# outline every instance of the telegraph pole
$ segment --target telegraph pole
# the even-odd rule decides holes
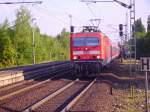
[[[131,62],[130,63],[133,61],[131,60],[132,58],[133,57],[135,61],[134,63],[136,66],[136,44],[135,29],[135,24],[134,26],[135,20],[135,0],[130,0],[131,9],[130,10],[130,44],[129,42],[130,46],[129,44],[130,50],[130,60]],[[130,76],[132,72],[132,65],[130,65]]]
[[[35,36],[34,25],[34,21],[37,19],[33,18],[32,19],[32,28],[33,26],[32,31],[32,54],[33,64],[35,64]]]
[[[128,39],[128,14],[126,12],[126,16],[125,29],[125,41],[129,40]]]

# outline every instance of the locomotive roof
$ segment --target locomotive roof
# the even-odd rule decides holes
[[[77,32],[74,32],[73,30],[72,34],[100,34],[104,36],[105,37],[109,37],[99,29],[98,28],[97,26],[82,26],[82,30],[81,30]]]
[[[104,33],[100,31],[101,32],[80,32],[72,33],[76,35],[77,34],[81,35],[80,34],[82,35],[83,34],[99,34],[105,36],[103,37],[108,37],[108,36],[104,34]]]

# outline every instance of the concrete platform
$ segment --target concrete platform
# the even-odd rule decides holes
[[[0,87],[3,86],[14,83],[20,81],[24,80],[24,75],[22,71],[10,70],[6,71],[0,71]]]

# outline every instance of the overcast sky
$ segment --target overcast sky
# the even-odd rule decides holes
[[[118,24],[123,23],[124,25],[125,21],[125,16],[127,12],[129,15],[129,10],[123,7],[116,3],[98,3],[88,4],[88,5],[78,0],[41,0],[44,2],[40,5],[23,4],[26,6],[30,9],[33,17],[36,18],[35,23],[40,27],[41,31],[41,33],[44,33],[50,35],[57,35],[62,29],[63,28],[67,28],[65,29],[69,30],[69,23],[70,25],[69,16],[71,13],[72,17],[72,24],[76,26],[80,26],[87,25],[89,24],[88,19],[98,18],[102,19],[100,25],[101,30],[108,35],[114,40],[118,39],[118,33],[114,30],[118,28]],[[135,0],[136,2],[136,19],[141,17],[143,23],[146,27],[147,19],[148,15],[150,15],[150,0]],[[12,24],[14,20],[15,22],[15,17],[16,9],[20,7],[20,5],[0,5],[0,23],[2,23],[5,19],[6,17]],[[0,2],[25,1],[32,1],[30,0],[0,0]],[[119,0],[127,4],[129,4],[129,0]],[[34,1],[36,0],[31,0]]]

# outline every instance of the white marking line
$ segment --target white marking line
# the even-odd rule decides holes
[[[80,79],[76,79],[76,80],[68,84],[62,88],[51,94],[45,98],[41,100],[37,103],[33,105],[22,112],[31,112],[29,111],[34,110],[49,100],[62,92],[66,89],[73,85],[73,84],[79,80]]]
[[[76,103],[78,99],[82,97],[87,90],[95,83],[96,79],[92,81],[83,91],[70,102],[65,108],[60,111],[62,112],[66,112]]]
[[[48,79],[46,80],[33,85],[25,88],[11,93],[4,96],[2,96],[0,97],[0,101],[5,100],[7,98],[11,97],[12,96],[20,93],[28,90],[35,87],[50,81],[52,81],[50,80],[60,75],[57,75],[55,76],[50,79]]]

